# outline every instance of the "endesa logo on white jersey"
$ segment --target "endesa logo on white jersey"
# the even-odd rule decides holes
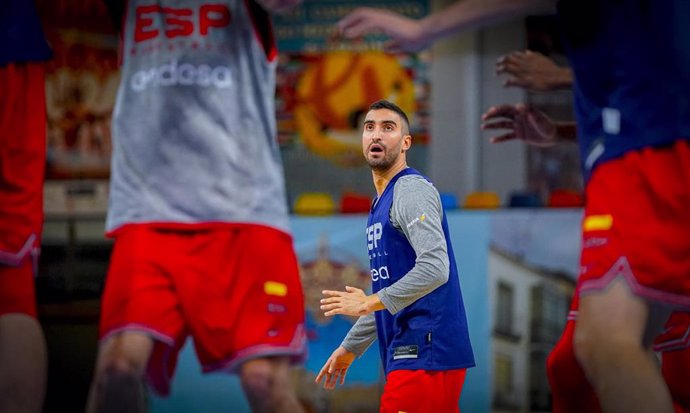
[[[207,47],[205,48],[223,47],[222,41],[214,43],[211,35],[214,30],[223,30],[232,24],[233,16],[227,5],[221,4],[193,4],[192,7],[171,7],[154,4],[137,6],[134,13],[133,44],[129,54],[144,54],[163,49]],[[173,60],[156,67],[140,70],[132,74],[129,81],[132,89],[140,92],[152,87],[193,86],[228,88],[233,86],[232,72],[229,66],[211,66],[204,64],[195,64]]]
[[[174,60],[169,63],[163,64],[161,66],[135,72],[131,77],[130,84],[132,89],[139,92],[143,91],[150,87],[166,87],[178,85],[189,86],[195,85],[205,87],[228,88],[233,86],[232,72],[229,66],[219,66],[213,67],[203,64],[195,66],[189,63],[184,63],[178,64],[177,60]]]

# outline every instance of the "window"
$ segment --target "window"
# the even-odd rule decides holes
[[[529,385],[530,403],[530,411],[551,411],[551,400],[549,386],[546,374],[546,363],[548,355],[548,351],[540,350],[533,350],[530,355],[530,381]]]
[[[513,312],[514,294],[513,287],[507,283],[503,282],[499,282],[498,289],[496,307],[495,331],[500,334],[508,336],[514,336],[513,327]]]
[[[496,354],[495,358],[494,385],[494,405],[498,407],[508,408],[516,405],[514,394],[514,367],[512,357],[502,354]]]
[[[500,394],[511,394],[513,390],[513,361],[511,357],[503,355],[496,355],[496,369],[495,373],[496,381],[496,392]]]
[[[531,336],[532,342],[537,342],[554,344],[559,338],[565,324],[569,307],[569,297],[552,286],[546,285],[534,286],[532,290],[531,305],[532,312],[531,317]]]

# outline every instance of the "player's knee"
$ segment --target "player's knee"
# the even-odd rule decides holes
[[[576,358],[588,376],[592,376],[596,375],[596,371],[604,365],[619,359],[628,357],[633,353],[644,351],[639,338],[636,339],[630,332],[618,330],[607,329],[589,326],[583,326],[581,322],[576,327],[573,340],[574,353]]]
[[[120,358],[112,360],[105,364],[101,371],[97,380],[97,385],[100,401],[97,407],[97,412],[101,413],[130,412],[145,412],[145,406],[144,389],[141,375],[136,365],[128,360]]]
[[[263,364],[253,364],[243,367],[240,377],[243,388],[251,395],[261,397],[268,397],[277,383],[275,383],[276,377],[269,365]]]
[[[136,363],[124,356],[115,356],[107,359],[100,363],[100,367],[96,373],[96,384],[101,392],[106,392],[123,393],[129,390],[137,389],[140,384],[142,378],[141,367]]]
[[[130,376],[140,376],[143,369],[141,365],[126,355],[116,355],[109,358],[102,363],[101,374],[107,376],[119,377]]]
[[[257,362],[245,364],[242,369],[240,375],[240,379],[244,390],[250,398],[269,404],[280,399],[283,393],[289,388],[289,384],[277,368],[267,361],[265,362]]]

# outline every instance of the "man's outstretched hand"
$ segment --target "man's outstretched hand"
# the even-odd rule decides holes
[[[376,294],[369,296],[366,295],[363,290],[354,287],[346,286],[344,291],[327,290],[321,291],[326,298],[321,299],[321,304],[320,308],[324,313],[325,316],[332,316],[337,314],[353,316],[362,316],[385,308]]]
[[[517,139],[534,146],[545,147],[551,146],[557,143],[558,138],[556,124],[547,116],[542,112],[529,105],[523,104],[511,105],[505,104],[492,107],[482,115],[482,130],[490,130],[505,129],[509,131],[501,135],[495,136],[490,139],[490,143],[498,143]]]

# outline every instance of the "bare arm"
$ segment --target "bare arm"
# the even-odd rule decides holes
[[[418,20],[411,19],[386,9],[364,8],[358,8],[343,18],[337,25],[340,33],[347,38],[355,38],[372,33],[382,33],[391,38],[386,48],[391,51],[418,51],[427,47],[437,40],[459,32],[481,28],[515,17],[537,12],[544,12],[553,10],[553,0],[461,0],[448,7]]]

